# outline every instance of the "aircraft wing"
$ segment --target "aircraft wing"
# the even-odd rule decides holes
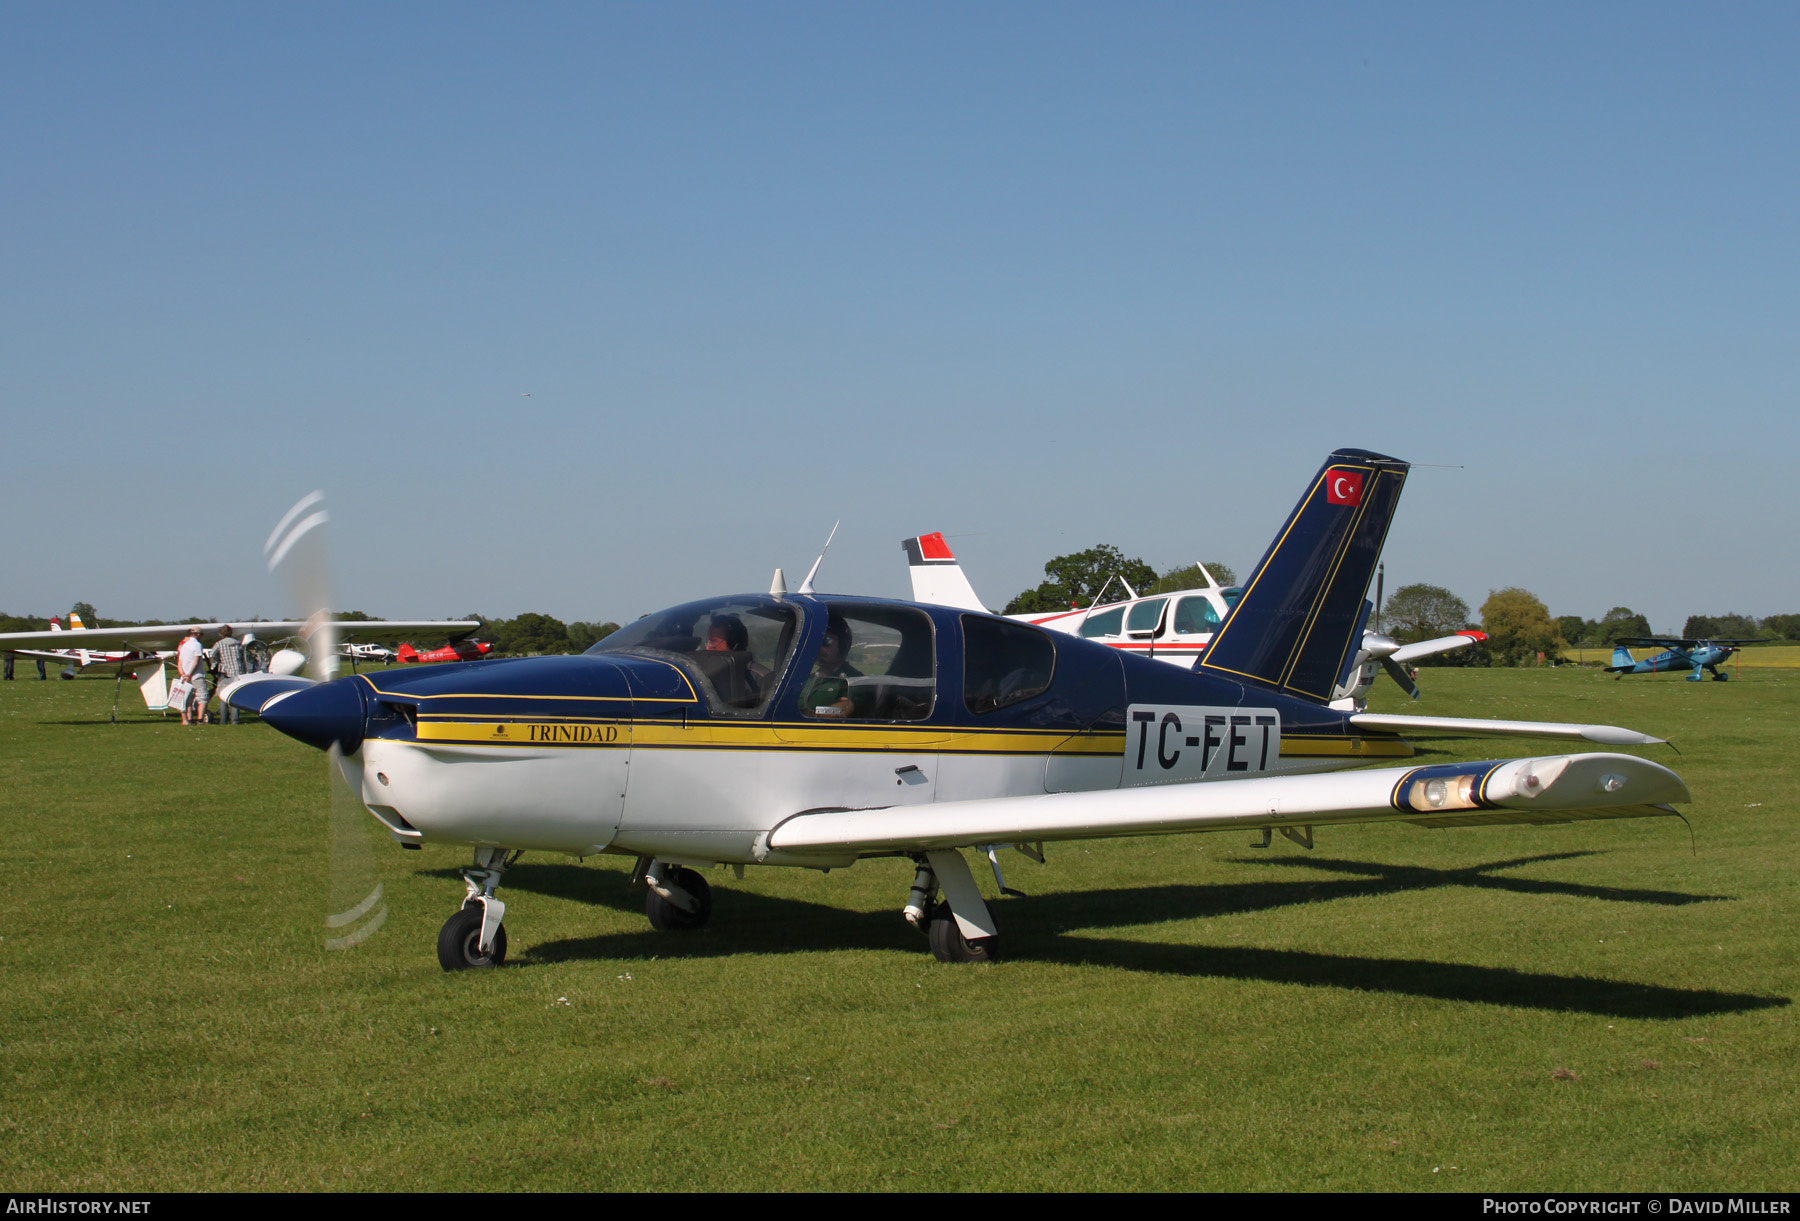
[[[313,625],[305,621],[280,622],[237,620],[228,623],[143,625],[134,627],[72,629],[56,631],[0,633],[0,651],[14,651],[35,646],[62,649],[174,649],[192,627],[200,627],[204,642],[212,644],[220,628],[230,625],[240,632],[251,631],[266,642],[310,633]],[[421,633],[446,634],[453,638],[479,629],[480,621],[333,621],[337,641],[386,640]]]
[[[1685,650],[1689,650],[1704,642],[1696,638],[1643,637],[1641,638],[1619,638],[1614,644],[1637,647],[1679,648]]]
[[[1589,724],[1437,717],[1370,713],[1352,713],[1350,720],[1357,728],[1419,736],[1462,737],[1537,737],[1584,740],[1612,746],[1664,744],[1665,740],[1621,727]]]
[[[1422,658],[1465,647],[1487,639],[1486,633],[1471,630],[1429,640],[1403,645],[1391,655],[1391,660],[1403,664]]]
[[[916,851],[981,845],[1204,831],[1402,821],[1432,828],[1507,823],[1559,823],[1591,819],[1675,815],[1669,803],[1690,801],[1689,791],[1677,774],[1654,762],[1620,754],[1590,754],[1294,776],[1282,776],[869,809],[795,814],[767,833],[767,849],[795,853],[841,851]]]

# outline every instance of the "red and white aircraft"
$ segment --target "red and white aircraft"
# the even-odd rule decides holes
[[[496,647],[490,642],[484,642],[463,638],[438,649],[422,652],[415,649],[410,643],[403,642],[398,646],[397,659],[402,664],[465,661],[479,660]]]
[[[1205,588],[1141,596],[1120,576],[1126,598],[1063,611],[1031,612],[1008,617],[1055,631],[1090,638],[1120,650],[1190,669],[1200,660],[1218,627],[1243,591],[1237,587],[1222,587],[1202,563],[1196,567],[1207,582]],[[1471,629],[1443,637],[1405,645],[1374,631],[1364,630],[1362,646],[1343,682],[1337,688],[1332,706],[1360,711],[1379,672],[1384,669],[1416,700],[1420,692],[1405,668],[1409,662],[1486,640],[1486,633]],[[940,531],[903,540],[916,601],[978,611],[985,609]],[[1105,598],[1110,580],[1098,597]]]

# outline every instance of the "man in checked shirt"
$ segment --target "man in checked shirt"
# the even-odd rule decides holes
[[[245,673],[247,669],[245,651],[231,626],[227,625],[221,628],[217,642],[211,651],[212,667],[217,676],[217,686],[222,689],[230,680]],[[221,698],[220,723],[239,724],[239,710]]]

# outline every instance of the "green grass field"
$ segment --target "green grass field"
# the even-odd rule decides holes
[[[325,786],[321,757],[259,725],[185,730],[134,708],[109,726],[110,682],[0,683],[0,758],[6,838],[0,1022],[0,1179],[9,1190],[810,1189],[1793,1190],[1800,1115],[1796,847],[1800,673],[1746,667],[1739,681],[1625,680],[1570,667],[1531,671],[1427,669],[1420,712],[1614,722],[1672,737],[1679,749],[1643,752],[1675,766],[1693,787],[1692,832],[1675,820],[1437,831],[1399,826],[1320,830],[1317,849],[1253,848],[1243,833],[1051,846],[1045,868],[1008,853],[1009,881],[1032,897],[997,901],[1006,959],[984,967],[938,965],[899,917],[910,866],[883,860],[828,874],[772,869],[714,873],[714,923],[698,934],[653,934],[624,882],[626,862],[527,858],[506,877],[512,960],[503,971],[444,975],[432,951],[438,926],[460,901],[462,851],[381,849],[392,913],[384,930],[353,952],[323,950]],[[1438,744],[1435,761],[1557,752],[1555,743]],[[1383,683],[1376,706],[1397,712],[1405,701]]]

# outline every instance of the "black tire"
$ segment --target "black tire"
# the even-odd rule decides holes
[[[503,965],[506,957],[507,941],[503,924],[496,929],[492,946],[487,954],[480,953],[479,942],[483,913],[482,904],[475,903],[460,910],[447,920],[440,931],[437,948],[440,965],[446,971],[493,968]]]
[[[1729,675],[1725,673],[1715,673],[1713,676],[1714,681],[1724,682],[1729,680]]]
[[[666,882],[690,894],[697,902],[698,906],[694,912],[687,912],[664,898],[653,889],[649,891],[646,903],[646,912],[653,927],[660,931],[675,931],[696,929],[705,925],[709,920],[712,908],[712,900],[709,885],[701,874],[691,869],[678,867],[665,874]]]
[[[971,940],[965,937],[947,904],[939,904],[929,925],[929,942],[932,954],[939,962],[954,963],[982,963],[995,961],[997,938],[982,938]]]

